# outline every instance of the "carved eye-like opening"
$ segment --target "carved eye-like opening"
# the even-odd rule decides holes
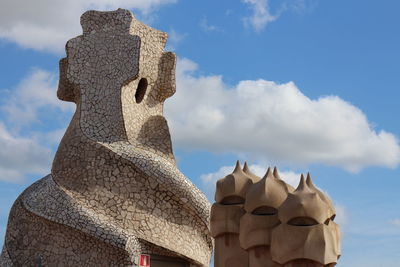
[[[324,223],[325,225],[329,225],[329,223],[331,220],[329,217]]]
[[[317,221],[312,218],[308,217],[298,217],[291,219],[288,223],[289,225],[298,226],[308,226],[317,225],[318,223]]]
[[[287,263],[287,266],[312,266],[329,267],[333,267],[337,264],[335,263],[330,263],[326,265],[323,265],[318,262],[311,260],[302,258],[300,259],[296,259],[292,260]]]
[[[148,84],[148,82],[146,78],[141,78],[139,82],[136,90],[135,97],[136,103],[140,103],[143,99],[146,93],[147,88]]]
[[[227,196],[229,197],[225,197],[221,202],[221,204],[228,205],[243,204],[245,202],[244,198],[243,198],[239,196]]]
[[[257,215],[273,215],[277,214],[278,211],[275,208],[267,206],[261,206],[252,211],[252,214]]]

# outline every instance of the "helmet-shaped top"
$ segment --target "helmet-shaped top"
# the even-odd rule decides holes
[[[274,174],[269,167],[264,177],[258,182],[250,186],[246,196],[246,201],[244,207],[247,212],[260,214],[275,213],[279,207],[287,197],[289,192],[289,188],[284,181],[274,176]],[[273,172],[277,173],[276,167]]]
[[[293,193],[289,193],[287,199],[284,201],[279,209],[278,215],[280,220],[284,223],[295,225],[304,225],[323,224],[326,220],[330,218],[330,208],[328,204],[325,200],[321,198],[320,193],[314,188],[309,186],[306,182],[303,175],[301,175],[300,183],[296,189]]]
[[[244,204],[246,195],[249,186],[253,183],[251,178],[244,173],[240,165],[239,161],[237,161],[234,171],[230,174],[223,178],[217,181],[215,197],[215,202],[223,204]]]

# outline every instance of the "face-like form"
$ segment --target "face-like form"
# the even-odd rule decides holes
[[[67,58],[62,61],[67,71],[61,81],[72,85],[73,90],[76,94],[73,100],[76,102],[80,112],[80,125],[82,130],[89,137],[101,141],[115,141],[125,137],[124,126],[121,120],[122,116],[121,103],[121,90],[122,86],[125,82],[136,78],[139,70],[139,57],[140,37],[131,35],[126,32],[117,32],[111,36],[106,32],[101,31],[79,36],[71,40],[66,44]]]
[[[149,252],[185,257],[203,265],[207,264],[211,253],[212,243],[208,228],[209,204],[205,197],[178,169],[174,161],[169,131],[162,109],[164,101],[175,92],[175,54],[164,51],[167,35],[138,22],[128,10],[118,10],[110,12],[87,11],[81,18],[83,34],[69,41],[66,46],[67,57],[60,62],[61,75],[58,93],[60,99],[76,102],[77,109],[56,153],[52,169],[52,177],[74,201],[73,205],[78,216],[71,216],[68,223],[74,226],[81,223],[86,227],[88,220],[95,225],[84,229],[103,240],[117,240],[118,248],[124,248],[130,254],[136,255],[144,249]],[[98,231],[98,225],[112,228],[104,238],[103,231]],[[79,213],[83,208],[88,215]],[[74,218],[86,217],[77,222]],[[55,216],[65,216],[56,212]]]
[[[246,201],[244,207],[247,213],[241,218],[240,227],[240,237],[242,248],[247,249],[263,246],[268,247],[270,246],[271,234],[273,228],[280,224],[278,216],[278,209],[279,207],[287,197],[290,189],[284,182],[274,175],[272,171],[269,168],[266,174],[260,181],[250,186],[250,187],[246,195]],[[274,173],[277,173],[276,168]]]
[[[276,167],[273,172],[269,169],[264,177],[260,179],[254,175],[245,166],[243,173],[237,165],[234,172],[217,182],[216,201],[212,209],[211,228],[215,238],[219,234],[237,233],[237,228],[241,228],[239,233],[240,247],[248,252],[248,255],[242,255],[245,259],[249,259],[249,266],[292,267],[330,267],[335,265],[340,255],[340,232],[339,227],[333,220],[335,216],[335,210],[331,200],[313,184],[310,175],[305,180],[302,174],[300,184],[296,190],[281,180]],[[230,246],[223,246],[215,253],[220,253],[217,259],[222,259],[228,255],[239,257],[238,247],[235,251]],[[244,212],[232,212],[235,205],[240,208],[239,204],[244,206]],[[251,183],[251,177],[255,178]]]
[[[69,41],[66,46],[67,58],[60,60],[60,78],[58,96],[62,100],[76,102],[80,128],[87,137],[100,142],[127,141],[135,145],[155,150],[169,158],[173,157],[168,127],[162,115],[164,100],[175,93],[175,69],[176,57],[174,53],[163,51],[168,35],[144,25],[136,20],[128,10],[119,10],[112,12],[88,11],[81,18],[83,34]]]
[[[281,264],[294,264],[295,262],[314,263],[320,266],[329,266],[336,263],[340,255],[340,231],[338,225],[332,221],[334,209],[330,201],[328,201],[326,196],[321,197],[322,192],[315,188],[310,177],[307,177],[307,183],[302,176],[299,187],[292,193],[290,193],[288,197],[279,209],[278,214],[281,224],[272,231],[271,250],[272,259]]]

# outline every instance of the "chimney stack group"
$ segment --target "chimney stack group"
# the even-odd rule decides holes
[[[215,197],[216,202],[212,205],[211,214],[211,233],[215,240],[214,267],[330,267],[335,266],[340,255],[340,230],[338,225],[333,221],[336,214],[332,201],[314,185],[308,173],[306,180],[302,174],[297,189],[281,180],[276,166],[272,171],[269,167],[263,179],[252,173],[246,162],[242,170],[239,160],[233,172],[225,177],[217,181]]]

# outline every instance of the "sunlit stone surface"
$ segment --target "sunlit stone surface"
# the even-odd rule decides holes
[[[190,266],[208,266],[212,250],[212,239],[208,230],[210,205],[202,193],[177,169],[172,149],[168,126],[163,114],[163,102],[175,93],[175,71],[176,57],[174,53],[164,51],[167,34],[151,28],[136,20],[129,11],[120,9],[112,12],[88,11],[81,16],[83,34],[68,41],[66,45],[67,57],[60,61],[60,80],[57,95],[62,100],[76,103],[76,111],[57,151],[50,174],[36,182],[23,192],[15,202],[10,213],[4,246],[0,261],[0,266],[129,266],[137,263],[137,255],[142,254],[171,257]]]
[[[258,177],[251,172],[246,164],[241,168],[238,161],[233,172],[217,182],[215,201],[211,210],[211,233],[215,240],[215,256],[214,267],[331,267],[335,265],[340,256],[340,228],[334,221],[336,213],[331,200],[314,185],[309,174],[305,180],[302,174],[297,188],[295,189],[281,180],[277,169],[269,169],[263,178]]]

